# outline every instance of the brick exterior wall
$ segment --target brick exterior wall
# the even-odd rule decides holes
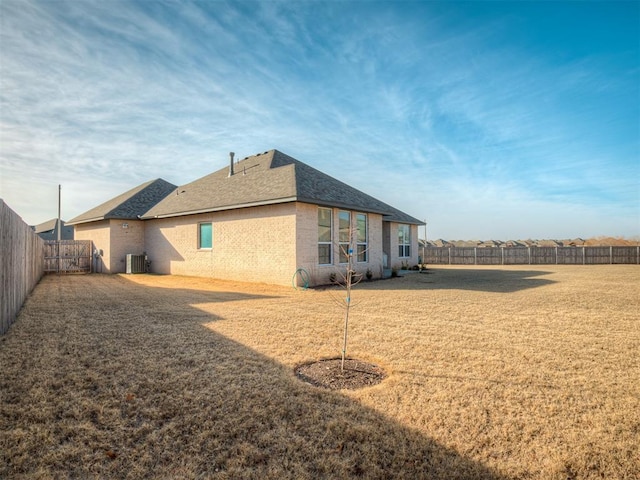
[[[116,220],[112,219],[110,222],[111,237],[110,268],[111,273],[126,273],[126,254],[132,254],[139,255],[145,252],[145,222],[138,220]]]
[[[104,252],[100,260],[101,264],[95,266],[97,272],[108,273],[124,273],[126,269],[126,254],[142,254],[144,250],[145,227],[144,222],[137,220],[118,220],[113,219],[75,225],[75,240],[91,240],[95,248]],[[124,223],[128,228],[123,228]]]
[[[403,263],[407,263],[410,268],[418,264],[419,257],[418,244],[418,225],[410,225],[410,237],[411,245],[410,250],[411,256],[406,258],[399,257],[398,226],[401,224],[393,222],[389,222],[389,239],[388,237],[389,249],[388,268],[393,268],[400,270]]]
[[[318,265],[318,205],[297,203],[297,248],[298,268],[304,268],[310,275],[310,285],[317,285],[328,284],[331,273],[343,272],[345,267],[339,263],[339,248],[338,213],[340,209],[332,208],[333,265]],[[383,272],[382,265],[382,215],[368,214],[368,262],[355,263],[355,270],[360,273],[365,274],[368,269],[372,272],[373,278],[380,278]],[[354,222],[356,212],[351,211],[351,217]]]
[[[95,249],[103,251],[103,255],[97,264],[94,264],[95,271],[102,273],[111,273],[110,236],[110,223],[108,219],[103,221],[74,225],[74,235],[76,240],[89,240],[93,242]]]
[[[153,273],[197,276],[254,282],[291,285],[297,268],[303,268],[308,273],[311,286],[327,284],[332,273],[344,271],[345,266],[339,263],[339,249],[338,208],[332,208],[333,228],[333,265],[318,265],[318,206],[304,203],[288,203],[155,220],[110,220],[76,225],[76,240],[93,240],[95,248],[103,250],[102,273],[124,273],[126,269],[126,255],[147,253]],[[369,269],[375,279],[383,275],[383,244],[389,255],[389,268],[400,268],[404,260],[411,266],[418,264],[417,226],[411,225],[411,258],[398,258],[398,223],[383,222],[382,215],[368,213],[368,262],[355,263],[355,270],[363,274]],[[203,222],[211,222],[213,226],[213,249],[198,249],[198,225]],[[302,277],[295,277],[296,284],[302,285]],[[356,212],[351,211],[351,217],[354,222]]]
[[[296,270],[296,203],[257,207],[146,221],[145,239],[147,252],[151,262],[151,271],[155,273],[200,276],[254,282],[260,282],[289,285]],[[213,226],[213,247],[209,249],[198,249],[198,225],[202,222],[211,222]]]

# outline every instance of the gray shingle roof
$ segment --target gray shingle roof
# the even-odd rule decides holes
[[[55,230],[58,220],[57,218],[54,218],[39,224],[32,227],[35,233],[38,234],[49,231]],[[65,222],[61,221],[64,226]]]
[[[96,207],[68,221],[67,224],[72,225],[89,222],[107,219],[135,219],[141,216],[165,197],[176,190],[176,186],[162,179],[157,179],[142,184]]]
[[[54,218],[32,227],[35,233],[45,240],[57,240],[57,227],[58,219]],[[71,226],[67,226],[65,221],[61,220],[61,240],[72,240],[74,237],[74,228]]]
[[[144,218],[169,217],[246,207],[296,201],[385,215],[385,220],[414,224],[423,224],[423,222],[382,202],[291,157],[276,150],[247,157],[234,165],[235,174],[231,177],[227,167],[178,188],[175,194],[167,196],[141,216]]]

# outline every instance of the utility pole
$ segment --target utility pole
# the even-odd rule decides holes
[[[59,184],[58,195],[58,207],[57,230],[57,269],[57,273],[60,274],[61,264],[60,250],[61,234],[61,184]]]
[[[58,196],[58,207],[57,228],[57,241],[59,242],[61,239],[61,186],[59,183]]]
[[[424,239],[422,247],[422,259],[421,264],[425,264],[426,263],[425,258],[426,258],[427,238],[427,222],[425,218],[424,220]]]

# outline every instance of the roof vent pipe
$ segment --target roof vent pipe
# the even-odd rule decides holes
[[[230,161],[229,174],[228,176],[230,177],[234,175],[234,157],[235,153],[233,152],[231,152],[229,153],[230,157]]]

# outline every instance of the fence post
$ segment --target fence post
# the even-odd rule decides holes
[[[613,246],[610,246],[610,264],[613,264]]]
[[[448,264],[451,265],[451,247],[448,247]]]
[[[477,265],[477,247],[474,247],[474,265]]]
[[[586,248],[584,245],[582,248],[583,265],[587,264],[586,263],[586,254],[585,252]]]

